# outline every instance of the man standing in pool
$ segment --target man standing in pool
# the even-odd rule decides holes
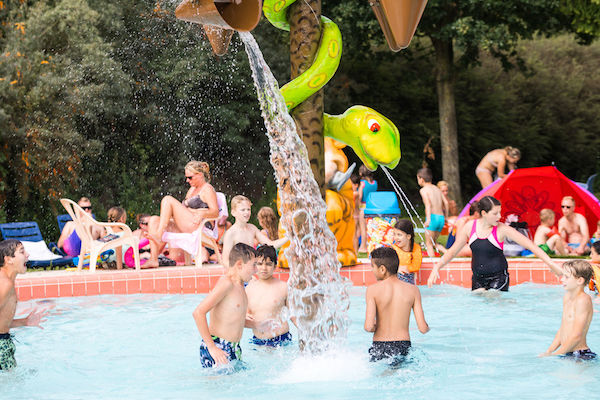
[[[15,350],[15,346],[12,340],[12,336],[9,332],[11,328],[22,326],[40,326],[40,323],[46,321],[42,319],[46,314],[46,311],[32,311],[27,317],[19,319],[14,319],[17,303],[17,295],[15,289],[15,282],[17,274],[23,273],[27,270],[25,264],[27,261],[28,255],[20,241],[13,239],[9,239],[0,242],[0,370],[9,370],[16,367],[16,361],[14,356]]]
[[[413,310],[419,331],[424,334],[429,331],[429,327],[425,319],[421,301],[421,296],[418,287],[398,279],[397,274],[399,262],[398,256],[395,250],[389,247],[381,247],[374,250],[371,254],[371,262],[372,270],[378,282],[368,287],[366,293],[366,313],[364,329],[369,332],[374,332],[372,346],[369,350],[372,362],[388,358],[393,359],[392,365],[396,366],[408,352],[411,346],[409,330],[410,311]]]
[[[593,317],[592,298],[583,291],[594,274],[591,265],[583,260],[572,260],[563,263],[563,275],[561,280],[566,293],[563,298],[563,311],[561,325],[552,343],[547,350],[539,356],[562,355],[578,359],[589,360],[596,358],[596,354],[589,349],[586,340],[587,333]]]
[[[492,196],[484,196],[478,203],[480,215],[478,219],[466,223],[456,235],[456,240],[452,246],[434,267],[427,281],[429,288],[439,277],[439,270],[454,258],[464,245],[468,243],[472,251],[472,259],[471,266],[473,274],[472,279],[472,290],[486,290],[493,289],[503,291],[508,291],[509,281],[508,264],[503,252],[503,246],[505,237],[528,249],[544,262],[556,275],[561,276],[562,270],[549,257],[545,252],[526,237],[513,228],[500,222],[501,214],[501,202]]]
[[[242,337],[247,312],[248,300],[243,283],[248,282],[256,271],[256,254],[253,248],[243,243],[237,243],[231,250],[229,254],[229,267],[224,275],[220,278],[215,287],[198,306],[192,314],[202,338],[202,342],[200,346],[200,356],[202,367],[208,368],[218,365],[228,364],[230,360],[241,360],[242,351],[239,343]],[[207,315],[210,311],[210,325],[208,324]]]

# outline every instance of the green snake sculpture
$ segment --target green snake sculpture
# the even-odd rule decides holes
[[[392,169],[397,166],[401,156],[398,129],[389,119],[372,109],[364,106],[357,105],[350,108],[340,115],[335,116],[324,114],[323,135],[343,143],[351,147],[368,169],[375,170],[379,164]],[[336,24],[326,17],[321,16],[322,35],[320,44],[314,61],[310,68],[293,80],[282,87],[281,92],[286,102],[289,111],[319,90],[333,77],[340,63],[342,48],[342,40],[340,31]],[[271,24],[280,29],[289,31],[290,27],[287,18],[286,9],[297,0],[265,0],[263,6],[264,14]]]

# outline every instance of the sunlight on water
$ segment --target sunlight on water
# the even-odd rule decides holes
[[[289,114],[277,83],[264,59],[256,42],[250,33],[241,32],[240,35],[246,47],[260,106],[267,130],[271,151],[271,163],[274,167],[281,203],[281,220],[291,244],[284,253],[290,265],[289,292],[288,300],[292,316],[296,316],[299,326],[299,348],[314,353],[328,349],[333,338],[346,336],[348,325],[347,310],[349,306],[348,288],[351,282],[339,275],[340,264],[337,259],[337,242],[326,221],[326,206],[309,165],[306,148],[298,136],[295,123]]]

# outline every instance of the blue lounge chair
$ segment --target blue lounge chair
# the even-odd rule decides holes
[[[57,216],[57,220],[59,228],[59,233],[63,231],[64,225],[68,222],[73,220],[69,214],[62,214]]]
[[[0,231],[3,239],[16,239],[22,241],[36,242],[40,241],[44,241],[37,222],[31,221],[29,222],[19,222],[0,224]],[[61,266],[73,266],[73,257],[61,257],[61,258],[49,260],[45,260],[27,261],[27,267],[49,268]]]

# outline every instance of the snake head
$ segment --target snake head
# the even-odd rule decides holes
[[[369,170],[375,171],[378,165],[384,166],[390,169],[394,169],[397,165],[401,157],[399,132],[396,126],[387,118],[373,109],[363,106],[353,106],[344,113],[342,118],[344,127],[347,135],[351,135],[354,137],[346,143],[350,143],[354,151]]]

